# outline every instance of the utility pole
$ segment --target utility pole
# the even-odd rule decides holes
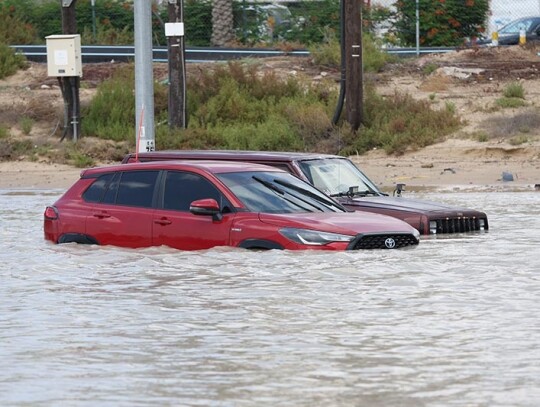
[[[168,41],[168,61],[169,81],[168,104],[168,120],[170,129],[187,127],[186,110],[186,82],[185,53],[183,4],[183,0],[168,0],[168,11],[169,23],[165,23],[165,31]]]
[[[347,122],[349,123],[354,131],[358,130],[363,121],[363,63],[362,40],[362,4],[363,0],[344,0],[345,4],[345,14],[346,18],[345,25],[345,60],[346,70],[345,75],[346,87],[345,91],[346,113]]]
[[[68,135],[73,141],[77,141],[78,132],[77,131],[80,114],[80,104],[79,97],[80,77],[70,77],[67,76],[58,78],[59,85],[61,90],[64,102],[64,129],[61,141]],[[77,30],[75,6],[77,0],[60,0],[61,8],[62,30],[62,34],[76,34]]]
[[[154,98],[153,75],[153,60],[152,39],[151,20],[152,12],[151,8],[152,4],[149,0],[134,0],[134,7],[135,49],[135,85],[136,119],[136,132],[135,132],[137,152],[153,151],[155,147],[154,122]]]

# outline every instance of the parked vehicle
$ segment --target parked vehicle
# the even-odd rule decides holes
[[[536,16],[534,17],[526,17],[515,20],[505,25],[498,30],[498,41],[499,45],[515,45],[519,44],[520,35],[520,31],[524,29],[526,42],[538,41],[540,38],[540,16]],[[492,44],[492,39],[488,37],[479,39],[476,43],[479,45],[488,45]]]
[[[127,155],[124,159],[123,164],[138,161],[169,160],[175,159],[190,160],[216,160],[243,161],[264,164],[283,169],[303,180],[310,183],[320,190],[336,199],[349,210],[363,211],[384,214],[403,220],[418,230],[422,234],[439,234],[487,231],[489,227],[487,214],[476,210],[456,207],[428,201],[408,199],[398,196],[391,197],[380,191],[370,179],[348,159],[340,156],[306,153],[235,151],[177,150],[179,151],[162,151]]]
[[[206,161],[159,161],[92,168],[82,171],[80,178],[66,193],[44,212],[44,237],[55,243],[81,243],[130,247],[165,246],[186,250],[208,249],[217,246],[231,246],[252,249],[305,249],[328,250],[389,249],[418,245],[419,232],[406,223],[391,217],[371,213],[349,212],[338,203],[307,183],[282,170],[262,165],[240,162]]]

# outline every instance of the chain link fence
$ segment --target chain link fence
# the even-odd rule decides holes
[[[444,46],[459,46],[472,37],[488,36],[494,29],[520,17],[531,16],[540,16],[540,0],[364,0],[364,32],[370,32],[387,46],[407,47]],[[302,48],[327,41],[329,37],[339,38],[340,28],[340,0],[233,0],[232,4],[234,39],[230,46]],[[78,32],[82,35],[82,44],[119,45],[133,45],[133,0],[76,0]],[[34,30],[34,42],[44,42],[45,36],[61,33],[60,0],[0,0],[0,13],[15,15],[26,24],[25,30]],[[185,31],[185,38],[187,46],[212,46],[212,8],[215,3],[228,0],[183,0]],[[163,26],[168,20],[167,6],[168,0],[153,0],[153,44],[166,45]]]

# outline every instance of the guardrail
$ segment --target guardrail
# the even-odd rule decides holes
[[[305,57],[310,55],[309,51],[303,50],[284,51],[275,49],[224,48],[188,47],[186,50],[186,62],[200,62],[219,61],[246,58],[260,58],[282,56],[298,56]],[[82,46],[82,62],[89,63],[119,61],[133,61],[135,57],[135,50],[134,46]],[[47,56],[46,45],[12,45],[11,47],[23,54],[28,60],[36,62],[46,62]],[[417,55],[417,48],[386,48],[386,52],[397,55],[401,57],[413,57]],[[168,56],[167,47],[153,47],[153,58],[154,62],[168,62]],[[437,53],[443,53],[455,51],[455,48],[447,47],[420,48],[419,55]]]

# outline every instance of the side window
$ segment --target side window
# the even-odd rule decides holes
[[[110,173],[101,176],[94,181],[82,195],[83,200],[87,202],[92,203],[100,202],[108,185],[110,181],[113,177],[114,173]]]
[[[116,197],[118,190],[119,181],[121,176],[121,172],[117,172],[119,173],[116,173],[112,181],[110,182],[106,192],[103,198],[102,203],[109,204],[114,204],[116,201]]]
[[[121,173],[121,176],[116,197],[116,204],[119,205],[135,206],[140,207],[152,207],[153,196],[157,177],[158,177],[159,171],[129,171]]]
[[[189,211],[190,203],[196,200],[210,198],[215,199],[220,205],[223,211],[230,211],[231,207],[228,202],[224,202],[224,198],[217,188],[208,180],[201,176],[193,173],[173,171],[168,171],[166,176],[164,189],[163,208],[170,210]]]

